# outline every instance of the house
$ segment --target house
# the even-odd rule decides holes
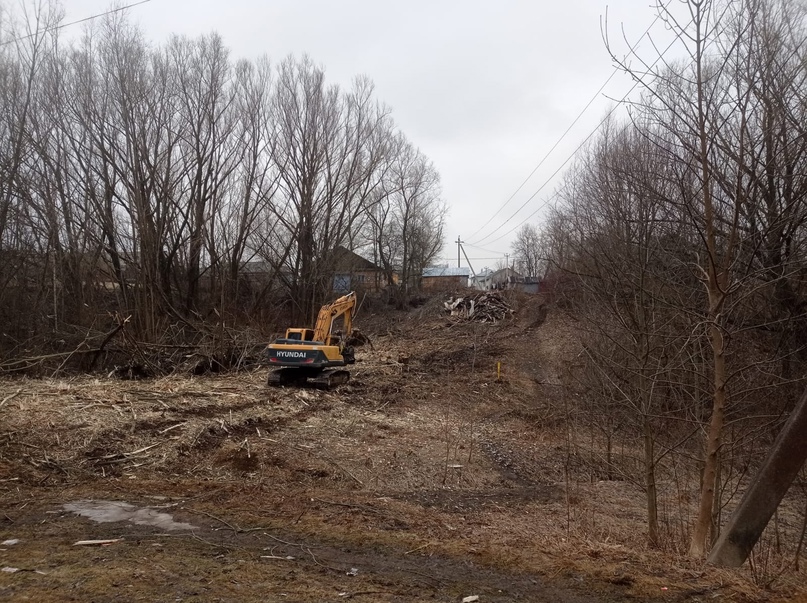
[[[369,260],[342,246],[337,246],[333,253],[333,291],[341,293],[358,290],[381,291],[387,284],[387,280],[383,269]]]
[[[524,282],[524,276],[517,272],[511,268],[506,267],[490,273],[484,281],[485,289],[497,289],[499,290],[513,288],[516,284]]]
[[[252,284],[265,285],[270,283],[270,276],[275,272],[269,262],[264,260],[249,260],[241,264],[240,269],[240,274],[241,278]]]
[[[449,267],[447,264],[442,266],[428,267],[423,272],[421,282],[421,286],[424,291],[430,291],[449,290],[467,287],[470,273],[469,268],[455,267]]]
[[[487,267],[485,267],[470,278],[470,286],[475,289],[484,290],[488,290],[490,287],[490,278],[494,271]]]
[[[326,265],[332,281],[333,292],[346,293],[352,290],[382,290],[386,284],[386,277],[383,269],[359,255],[341,246],[336,246]],[[288,281],[293,280],[292,270],[287,264],[277,269],[267,260],[254,259],[240,264],[240,276],[247,282],[254,285],[264,286],[284,280]]]
[[[543,291],[542,280],[540,277],[524,277],[522,281],[515,284],[515,288],[526,293],[533,294],[539,293]]]

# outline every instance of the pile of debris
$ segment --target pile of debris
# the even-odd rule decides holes
[[[450,298],[444,304],[445,310],[452,316],[479,322],[496,322],[510,316],[514,311],[496,290],[466,297]]]

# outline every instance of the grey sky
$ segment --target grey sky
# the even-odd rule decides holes
[[[328,80],[347,87],[354,76],[362,73],[375,82],[377,98],[391,107],[400,130],[433,161],[441,175],[443,196],[450,208],[447,218],[445,260],[456,263],[456,237],[478,245],[465,247],[476,270],[493,265],[509,251],[514,233],[506,234],[545,204],[559,178],[552,181],[503,227],[490,234],[528,200],[596,126],[613,104],[633,85],[625,74],[614,78],[565,139],[506,207],[496,213],[537,165],[614,71],[601,37],[601,19],[606,13],[607,0],[518,1],[514,0],[433,1],[331,0],[152,0],[129,10],[132,20],[141,25],[148,38],[158,44],[174,33],[193,36],[217,30],[235,58],[252,58],[265,54],[274,62],[305,53],[325,69]],[[653,0],[613,0],[608,8],[610,31],[622,53],[626,49],[621,30],[633,44],[654,21]],[[67,23],[109,9],[108,0],[65,0]],[[660,21],[650,31],[658,40],[670,39]],[[538,223],[541,211],[528,222]]]

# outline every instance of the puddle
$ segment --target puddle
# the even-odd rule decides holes
[[[62,509],[101,523],[127,521],[139,525],[150,525],[166,530],[190,530],[197,528],[191,524],[175,522],[170,514],[148,507],[139,507],[125,502],[97,500],[93,501],[86,500],[64,504]]]

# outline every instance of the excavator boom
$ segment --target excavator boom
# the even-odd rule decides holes
[[[352,292],[339,298],[330,304],[324,305],[319,311],[316,322],[314,332],[314,339],[318,341],[323,341],[327,343],[331,336],[334,321],[343,315],[344,319],[344,333],[349,335],[352,329],[352,314],[356,305],[356,297],[355,292]]]

